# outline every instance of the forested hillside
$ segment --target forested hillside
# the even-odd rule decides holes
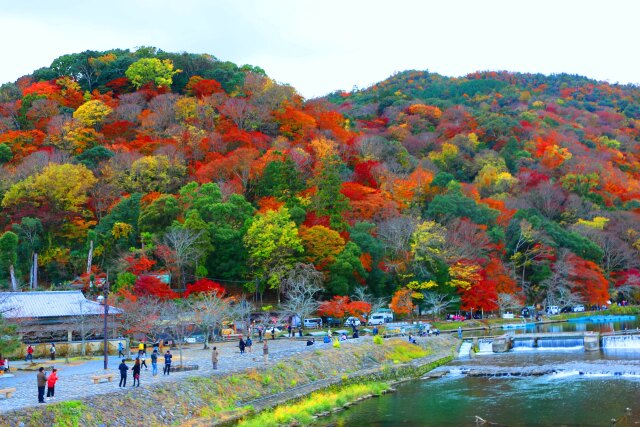
[[[282,281],[297,263],[310,263],[322,274],[323,298],[352,294],[363,286],[370,295],[393,297],[392,304],[398,313],[424,301],[459,296],[462,309],[487,310],[516,306],[518,302],[591,303],[640,298],[640,89],[568,75],[549,76],[488,71],[454,79],[422,71],[406,71],[366,89],[305,101],[292,87],[275,82],[256,66],[240,66],[205,55],[168,53],[152,48],[64,55],[51,64],[0,88],[0,194],[1,198],[0,279],[2,286],[27,288],[43,288],[75,281],[88,287],[109,273],[112,290],[127,298],[148,294],[172,298],[200,290],[237,285],[270,297],[287,293]],[[172,283],[164,285],[155,274],[169,272]]]

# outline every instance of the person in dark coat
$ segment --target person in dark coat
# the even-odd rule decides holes
[[[170,374],[171,366],[172,355],[168,349],[164,356],[165,362],[163,373],[164,375],[168,375]]]
[[[37,378],[38,398],[38,402],[41,403],[45,403],[44,397],[45,389],[45,388],[47,384],[47,377],[43,367],[38,368]]]
[[[126,387],[127,376],[127,372],[129,369],[125,362],[124,358],[118,368],[120,372],[120,378],[119,387]]]
[[[139,357],[135,359],[135,361],[134,365],[132,369],[133,377],[133,387],[139,387],[140,383],[140,376],[141,366],[140,359]]]
[[[241,336],[240,339],[239,344],[240,354],[244,354],[246,345],[245,341],[244,341]]]

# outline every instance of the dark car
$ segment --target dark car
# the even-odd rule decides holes
[[[330,327],[337,327],[341,326],[342,322],[338,319],[333,317],[328,317],[324,316],[326,317],[321,317],[323,324],[324,325]]]
[[[563,307],[560,311],[560,313],[568,313],[573,311],[571,306],[565,306],[567,307]]]

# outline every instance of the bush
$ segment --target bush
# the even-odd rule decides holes
[[[382,345],[384,341],[382,337],[383,336],[377,335],[373,337],[373,343],[378,345]]]

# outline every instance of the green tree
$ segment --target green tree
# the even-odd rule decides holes
[[[173,62],[169,59],[161,60],[157,58],[143,58],[130,65],[125,74],[135,87],[138,88],[148,83],[153,83],[159,87],[169,87],[172,83],[172,77],[181,70],[174,70]]]
[[[286,208],[282,208],[277,211],[269,211],[256,217],[247,231],[244,239],[249,255],[249,263],[253,270],[254,277],[261,282],[266,282],[271,289],[278,289],[278,299],[280,294],[279,288],[282,277],[293,265],[297,256],[301,254],[304,250],[296,225],[291,219]]]
[[[304,188],[304,184],[300,178],[299,174],[294,162],[288,158],[283,161],[273,161],[268,163],[261,178],[256,187],[256,194],[261,197],[268,196],[272,196],[278,199],[286,202]]]
[[[102,146],[96,146],[84,151],[75,158],[82,164],[91,169],[94,169],[98,167],[100,163],[109,159],[114,156],[114,153],[110,150]]]
[[[6,144],[2,143],[1,145],[0,143],[0,164],[6,163],[10,161],[13,157],[13,154],[10,147]]]
[[[314,183],[317,187],[317,191],[313,198],[313,206],[319,216],[329,216],[331,228],[340,231],[346,230],[347,225],[342,214],[349,209],[349,203],[347,198],[340,192],[342,183],[341,172],[343,164],[337,155],[329,155],[322,159],[322,168],[318,176],[314,179]]]
[[[14,233],[10,231],[7,231],[0,236],[0,281],[5,283],[9,282],[13,291],[17,291],[17,284],[15,271],[15,267],[17,260],[18,240],[19,242],[18,236]]]
[[[435,196],[429,205],[426,213],[428,217],[433,218],[441,222],[446,222],[456,218],[468,218],[478,224],[484,224],[489,225],[494,223],[499,214],[499,212],[484,205],[478,204],[472,199],[465,196],[459,191],[449,191],[447,194]]]
[[[179,203],[174,196],[165,194],[159,197],[150,204],[141,210],[138,222],[139,230],[142,232],[161,233],[169,227],[181,212]]]
[[[352,242],[348,242],[341,253],[336,256],[334,261],[329,268],[329,278],[326,284],[327,291],[334,295],[350,295],[354,290],[367,276],[367,272],[363,267],[360,259],[362,252],[358,246]]]
[[[37,265],[38,253],[42,247],[43,227],[42,223],[38,218],[24,217],[19,224],[13,224],[12,228],[19,238],[19,243],[18,252],[20,256],[19,264],[22,271],[30,270],[30,275],[29,287],[34,290],[37,286],[38,278],[38,263]]]
[[[0,314],[0,354],[5,355],[11,353],[20,347],[21,342],[17,333],[17,326],[8,324],[4,318]]]

